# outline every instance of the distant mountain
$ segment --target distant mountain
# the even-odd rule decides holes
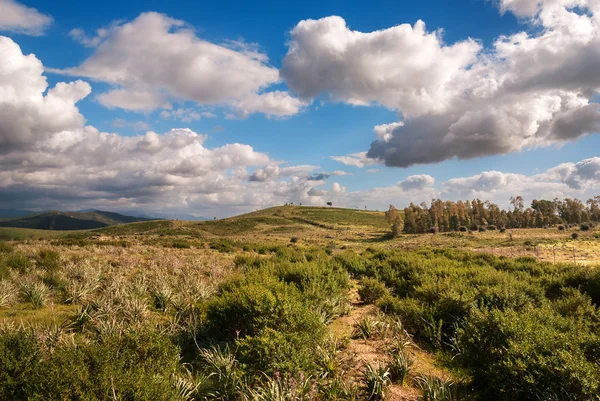
[[[41,213],[40,211],[22,210],[12,209],[0,209],[0,219],[10,219],[22,217]]]
[[[13,227],[37,229],[50,230],[78,230],[99,228],[114,225],[145,221],[156,220],[156,219],[129,216],[111,212],[94,210],[96,211],[74,212],[68,212],[50,211],[17,218],[7,219],[0,220],[0,227]]]

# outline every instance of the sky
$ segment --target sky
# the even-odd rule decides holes
[[[378,209],[440,199],[487,199],[506,207],[511,196],[522,195],[526,200],[576,197],[584,200],[600,194],[600,0],[539,0],[305,1],[208,2],[180,1],[76,2],[72,0],[0,0],[0,209],[61,210],[97,209],[175,217],[224,217],[286,203]]]

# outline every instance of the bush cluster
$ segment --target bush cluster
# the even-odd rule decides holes
[[[384,312],[398,316],[406,328],[423,344],[432,349],[448,353],[455,364],[470,372],[476,392],[483,399],[511,400],[568,399],[593,400],[600,392],[600,310],[600,272],[581,267],[537,263],[534,258],[513,259],[453,250],[426,250],[407,252],[373,250],[362,255],[337,255],[354,274],[380,280],[397,295],[385,294],[376,302]]]

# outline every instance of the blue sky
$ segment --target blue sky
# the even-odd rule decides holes
[[[38,97],[34,116],[49,114],[48,90],[58,83],[82,80],[65,100],[68,104],[63,126],[40,120],[22,133],[15,128],[0,130],[4,151],[0,153],[0,185],[9,195],[0,206],[38,209],[94,207],[130,211],[186,213],[222,216],[291,201],[319,205],[332,198],[340,205],[382,208],[387,204],[427,201],[434,197],[485,197],[503,204],[515,190],[528,197],[576,196],[583,198],[599,193],[600,173],[597,97],[600,82],[584,68],[600,66],[600,58],[590,57],[578,70],[578,61],[600,44],[600,6],[593,0],[537,0],[368,1],[239,2],[145,1],[82,3],[73,1],[0,0],[0,34],[10,50],[0,53],[0,57],[14,63],[30,53],[43,65],[48,88],[28,87],[21,92]],[[157,150],[141,156],[135,153],[150,131],[157,135]],[[25,97],[0,97],[0,108],[26,104]],[[0,72],[0,89],[18,86],[8,71]],[[220,65],[237,82],[232,89],[211,65]],[[375,134],[373,127],[400,122],[385,138]],[[63,160],[65,165],[30,167],[45,157]],[[361,153],[361,166],[331,158]],[[38,73],[19,66],[23,82],[29,82]],[[189,139],[189,148],[178,148],[172,143],[182,135]],[[247,145],[243,153],[230,154],[230,143]],[[307,179],[317,172],[329,173],[324,180]],[[102,133],[116,134],[109,141]],[[161,24],[170,25],[160,34]]]

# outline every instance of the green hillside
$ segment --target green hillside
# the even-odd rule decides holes
[[[0,220],[0,227],[25,228],[43,230],[56,230],[60,231],[69,230],[84,230],[100,228],[115,225],[144,221],[149,221],[150,219],[128,216],[115,213],[102,211],[80,212],[66,212],[52,211],[19,218]]]

